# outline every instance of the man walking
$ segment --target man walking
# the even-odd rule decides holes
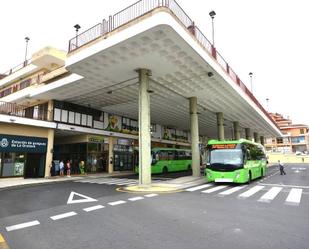
[[[280,162],[280,160],[278,160],[278,164],[280,172],[280,175],[286,175],[285,170],[284,172],[284,167],[283,163]]]

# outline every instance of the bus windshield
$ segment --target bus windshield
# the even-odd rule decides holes
[[[224,164],[224,165],[228,164],[235,165],[239,165],[243,163],[243,154],[241,149],[220,149],[218,150],[211,150],[210,153],[209,159],[209,163],[213,165],[214,164]]]

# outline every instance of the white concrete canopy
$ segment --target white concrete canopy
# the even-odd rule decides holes
[[[98,40],[79,49],[70,54],[66,62],[67,69],[72,73],[80,76],[74,81],[68,81],[64,84],[60,84],[56,81],[48,84],[48,89],[32,93],[30,98],[63,100],[136,119],[138,119],[138,76],[135,70],[139,68],[147,68],[152,71],[151,82],[151,122],[175,127],[186,130],[190,129],[189,105],[187,99],[194,96],[198,97],[199,133],[215,139],[217,132],[216,112],[224,112],[225,138],[232,138],[233,130],[233,121],[238,121],[241,128],[249,127],[263,136],[280,136],[280,131],[273,123],[239,86],[233,81],[207,51],[196,41],[191,33],[170,13],[166,11],[155,11],[122,29]],[[244,137],[244,131],[240,134]],[[210,71],[213,75],[209,76]]]

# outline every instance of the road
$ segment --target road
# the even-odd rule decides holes
[[[124,249],[213,249],[246,249],[250,248],[267,249],[272,248],[279,249],[308,249],[309,238],[309,165],[303,164],[286,166],[287,175],[278,175],[278,169],[274,167],[270,168],[265,178],[254,181],[249,185],[235,185],[211,184],[198,186],[179,193],[151,195],[122,193],[115,189],[121,184],[128,184],[135,179],[95,179],[91,182],[87,181],[67,182],[14,189],[0,191],[0,233],[6,241],[10,249]]]

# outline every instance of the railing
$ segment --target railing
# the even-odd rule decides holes
[[[8,70],[5,73],[1,74],[5,76],[2,78],[5,78],[7,76],[11,75],[11,74],[16,72],[21,69],[25,67],[31,62],[30,59],[26,60],[20,64]]]
[[[15,103],[0,101],[0,114],[3,114],[13,116],[28,118],[32,119],[48,121],[48,118],[51,117],[48,110],[40,109],[34,109],[34,107],[29,107],[21,105],[19,105]]]
[[[275,122],[248,89],[240,80],[235,72],[218,52],[215,47],[213,47],[211,43],[204,35],[194,23],[192,20],[179,5],[175,0],[140,0],[119,12],[109,17],[108,20],[104,20],[100,23],[87,30],[73,38],[69,42],[69,53],[88,43],[93,41],[98,38],[148,13],[159,7],[164,7],[170,10],[189,32],[194,36],[201,46],[205,49],[230,77],[241,88],[272,122],[279,130],[279,128]]]

